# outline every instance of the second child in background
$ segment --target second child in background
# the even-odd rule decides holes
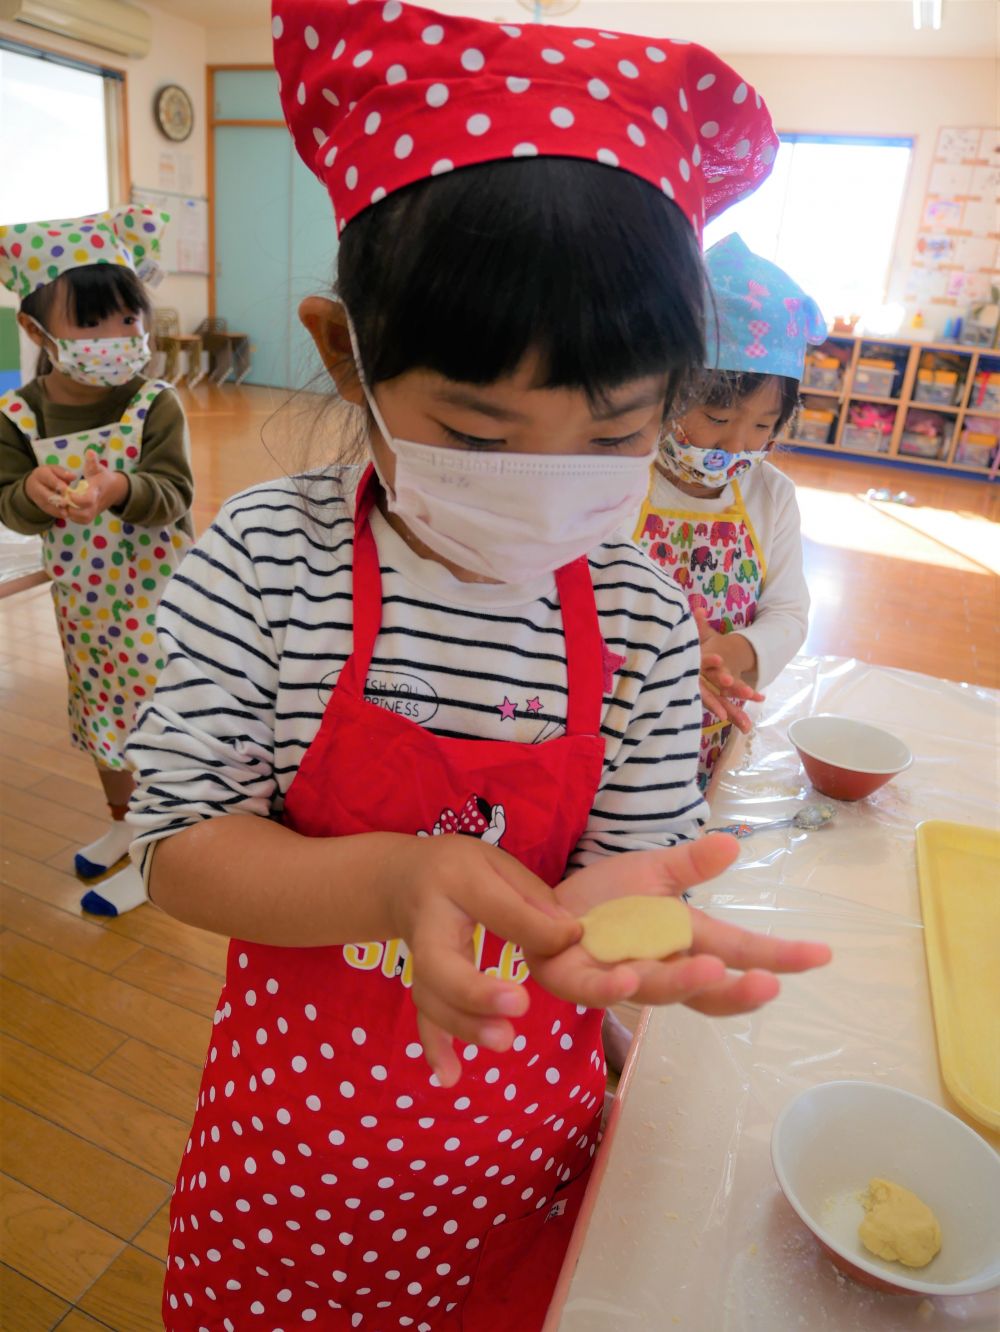
[[[705,255],[710,287],[707,316],[707,369],[663,437],[652,486],[633,535],[642,550],[682,586],[701,628],[703,659],[713,653],[721,663],[709,676],[733,679],[744,695],[773,681],[805,641],[808,625],[809,595],[804,575],[799,512],[792,481],[765,459],[781,431],[795,414],[807,345],[823,342],[827,329],[817,305],[783,270],[753,253],[735,233],[713,246]],[[718,697],[704,715],[699,760],[699,782],[704,790],[728,738],[732,722],[718,716]]]
[[[125,857],[132,834],[124,820],[134,781],[123,751],[139,710],[152,695],[162,663],[155,636],[155,616],[162,589],[190,544],[193,485],[187,429],[182,406],[168,383],[147,380],[141,373],[151,355],[147,331],[151,310],[142,279],[156,275],[159,238],[168,216],[148,209],[124,207],[90,217],[0,226],[0,280],[21,297],[18,325],[41,350],[35,377],[15,392],[0,395],[0,519],[15,532],[41,535],[68,676],[70,729],[73,742],[94,759],[111,815],[109,830],[75,855],[76,872],[86,880],[104,875]],[[114,916],[147,900],[140,874],[129,866],[91,886],[81,899],[84,910]]]

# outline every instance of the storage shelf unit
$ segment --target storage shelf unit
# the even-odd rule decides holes
[[[963,346],[950,343],[913,342],[908,339],[833,335],[817,351],[822,356],[840,361],[839,387],[812,387],[803,381],[801,395],[806,405],[821,413],[834,413],[826,441],[817,437],[815,423],[810,438],[783,435],[779,443],[852,456],[874,458],[910,466],[932,466],[996,481],[1000,472],[1000,349]],[[848,418],[852,406],[865,403],[894,408],[891,433],[881,436],[868,431],[870,447],[857,447],[850,442],[866,432]],[[873,360],[895,361],[894,396],[870,395],[857,381],[858,362]],[[999,442],[991,447],[975,441],[993,436]],[[942,396],[942,401],[927,400],[928,393]]]

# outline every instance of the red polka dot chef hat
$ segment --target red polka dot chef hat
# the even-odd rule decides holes
[[[111,210],[80,218],[0,225],[0,281],[22,299],[71,269],[101,263],[124,265],[132,269],[143,281],[155,285],[162,273],[159,263],[161,233],[170,219],[170,214],[147,208],[124,205]]]
[[[359,212],[405,186],[457,168],[518,157],[551,156],[578,158],[626,170],[652,183],[679,206],[700,235],[703,223],[754,190],[769,173],[779,144],[761,97],[728,65],[699,44],[563,26],[501,24],[445,15],[397,0],[274,0],[272,30],[283,108],[300,155],[329,190],[341,230]]]

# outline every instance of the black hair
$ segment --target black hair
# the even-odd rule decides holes
[[[539,357],[539,387],[581,388],[594,400],[626,381],[653,374],[668,374],[668,407],[683,380],[704,361],[704,273],[694,232],[677,207],[649,183],[623,171],[577,159],[541,158],[489,163],[418,182],[359,214],[343,231],[338,260],[338,294],[354,320],[364,372],[373,386],[414,368],[432,370],[460,383],[487,384],[513,373],[529,352]]]
[[[116,313],[141,314],[148,330],[152,316],[152,308],[146,289],[135,273],[124,265],[104,263],[87,265],[69,270],[22,299],[19,311],[33,318],[48,331],[48,318],[57,305],[60,293],[65,292],[66,312],[74,324],[85,327]],[[35,372],[36,376],[47,374],[52,367],[47,351],[42,346]]]
[[[690,386],[686,409],[696,405],[719,408],[731,408],[751,397],[771,381],[776,381],[779,388],[779,415],[773,431],[775,438],[794,417],[799,407],[800,381],[792,377],[747,371],[707,370]]]

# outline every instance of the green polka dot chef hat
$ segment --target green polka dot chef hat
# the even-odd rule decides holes
[[[147,208],[121,206],[115,209],[80,218],[0,225],[0,282],[22,299],[72,269],[90,265],[107,263],[128,266],[145,282],[154,286],[163,274],[159,262],[162,232],[170,219],[170,214]]]
[[[472,165],[521,157],[556,156],[594,161],[641,176],[677,204],[700,236],[703,223],[754,190],[770,172],[779,144],[761,97],[727,64],[699,44],[572,27],[488,22],[447,15],[396,0],[274,0],[272,30],[283,109],[300,155],[330,192],[341,231],[358,212],[416,181]]]

